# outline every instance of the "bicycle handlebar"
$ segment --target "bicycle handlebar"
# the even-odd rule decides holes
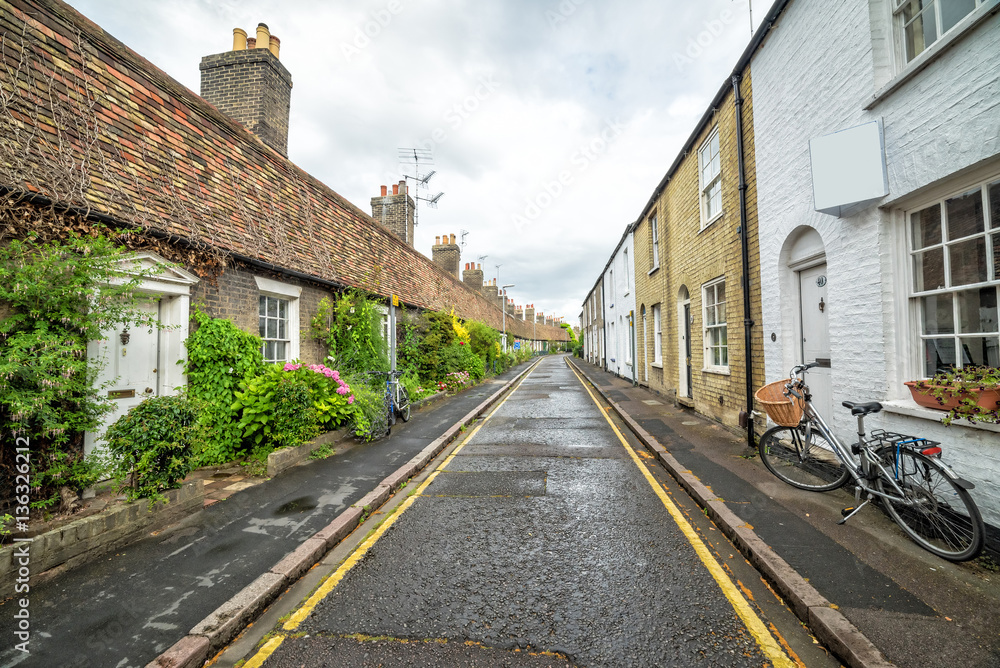
[[[794,376],[799,375],[805,371],[819,366],[818,362],[814,361],[803,365],[798,365],[793,368],[790,373],[790,376]]]

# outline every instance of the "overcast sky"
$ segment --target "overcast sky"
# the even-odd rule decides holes
[[[261,21],[281,40],[281,60],[293,76],[288,158],[367,212],[378,189],[415,173],[413,164],[399,164],[398,149],[419,147],[431,150],[435,174],[421,198],[445,192],[436,210],[420,202],[415,248],[429,257],[435,235],[468,232],[461,262],[481,260],[487,278],[499,277],[517,304],[535,303],[536,309],[577,324],[583,298],[594,284],[628,223],[634,221],[750,39],[750,13],[748,0],[366,0],[316,2],[312,0],[68,0],[72,6],[191,90],[200,91],[200,57],[231,50],[234,26],[252,35]],[[761,21],[770,3],[753,5],[753,23]]]

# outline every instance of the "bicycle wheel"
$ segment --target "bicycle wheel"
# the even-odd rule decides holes
[[[849,474],[829,441],[815,429],[799,425],[795,427],[774,427],[765,432],[759,441],[759,452],[763,463],[779,479],[797,488],[809,491],[830,491],[840,487],[849,479]]]
[[[877,452],[887,472],[895,478],[895,482],[903,491],[905,500],[881,499],[892,519],[920,546],[938,556],[951,561],[966,561],[978,555],[983,546],[985,529],[981,515],[968,491],[958,486],[935,460],[907,449],[886,448]],[[894,487],[881,475],[876,483],[879,491],[897,497]]]
[[[391,392],[387,386],[384,396],[384,404],[383,411],[386,415],[387,427],[385,434],[388,435],[391,433],[391,428],[395,423],[395,411],[393,405]]]
[[[410,418],[411,412],[410,403],[407,391],[402,384],[397,384],[397,410],[402,420],[406,423]]]

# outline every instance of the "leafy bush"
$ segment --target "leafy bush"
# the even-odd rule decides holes
[[[210,437],[203,444],[197,456],[201,465],[221,464],[236,459],[242,447],[242,429],[238,423],[238,416],[233,409],[236,391],[263,369],[261,338],[241,330],[229,320],[212,318],[196,309],[191,318],[199,325],[185,342],[188,354],[185,370],[189,380],[188,393],[202,408],[200,421]]]
[[[308,386],[319,426],[331,431],[353,422],[357,409],[353,406],[356,398],[351,393],[351,386],[341,377],[339,372],[320,364],[306,365],[299,363],[286,363],[283,368],[284,372],[292,374]]]
[[[119,237],[96,225],[89,234],[69,233],[63,241],[42,242],[37,235],[0,245],[0,301],[10,308],[0,322],[0,429],[6,438],[29,438],[32,447],[31,476],[33,507],[44,507],[57,501],[62,486],[78,491],[93,483],[94,467],[84,461],[83,432],[96,429],[112,406],[95,383],[99,369],[87,355],[87,342],[102,340],[104,332],[126,326],[156,328],[158,322],[138,309],[135,291],[143,278],[152,274],[123,264],[127,252],[116,244]],[[14,485],[13,456],[0,468],[0,488]]]
[[[108,428],[105,437],[113,464],[113,475],[119,482],[121,491],[125,491],[128,499],[149,498],[151,502],[164,498],[161,491],[175,487],[194,467],[193,451],[197,448],[201,433],[197,425],[199,412],[189,397],[164,395],[150,398],[135,406]]]
[[[421,378],[427,381],[438,381],[447,373],[460,367],[458,352],[444,353],[457,339],[453,325],[453,319],[450,313],[444,312],[426,312],[418,323],[417,330],[420,335],[418,350],[417,369]]]
[[[379,370],[384,371],[388,369],[388,356],[382,330],[384,317],[378,303],[365,291],[353,289],[332,300],[326,297],[320,302],[317,313],[311,321],[312,336],[327,345],[329,357],[339,369],[362,371]]]
[[[448,392],[450,394],[455,393],[473,384],[473,381],[468,372],[460,371],[462,372],[454,372],[446,374],[442,380],[438,382],[438,386],[439,390]]]
[[[353,423],[356,436],[364,440],[369,441],[383,434],[378,425],[383,425],[387,417],[384,404],[385,390],[385,381],[377,376],[369,376],[365,381],[361,376],[348,378],[355,399],[353,406],[355,410]]]

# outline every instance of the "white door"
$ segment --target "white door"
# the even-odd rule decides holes
[[[677,307],[678,341],[678,397],[692,398],[692,390],[691,333],[691,323],[690,300],[685,289],[680,296]]]
[[[99,386],[111,382],[101,390],[114,402],[114,410],[106,416],[104,425],[98,430],[100,434],[131,408],[147,398],[159,394],[159,330],[132,327],[124,337],[122,329],[106,332],[100,348],[105,364],[98,381]],[[158,319],[160,300],[149,299],[138,302],[137,307],[143,314]]]
[[[805,363],[818,362],[821,366],[807,371],[807,382],[813,396],[813,403],[822,415],[828,419],[832,418],[832,377],[829,332],[829,306],[827,302],[827,264],[821,264],[799,272],[801,332],[800,362]]]

